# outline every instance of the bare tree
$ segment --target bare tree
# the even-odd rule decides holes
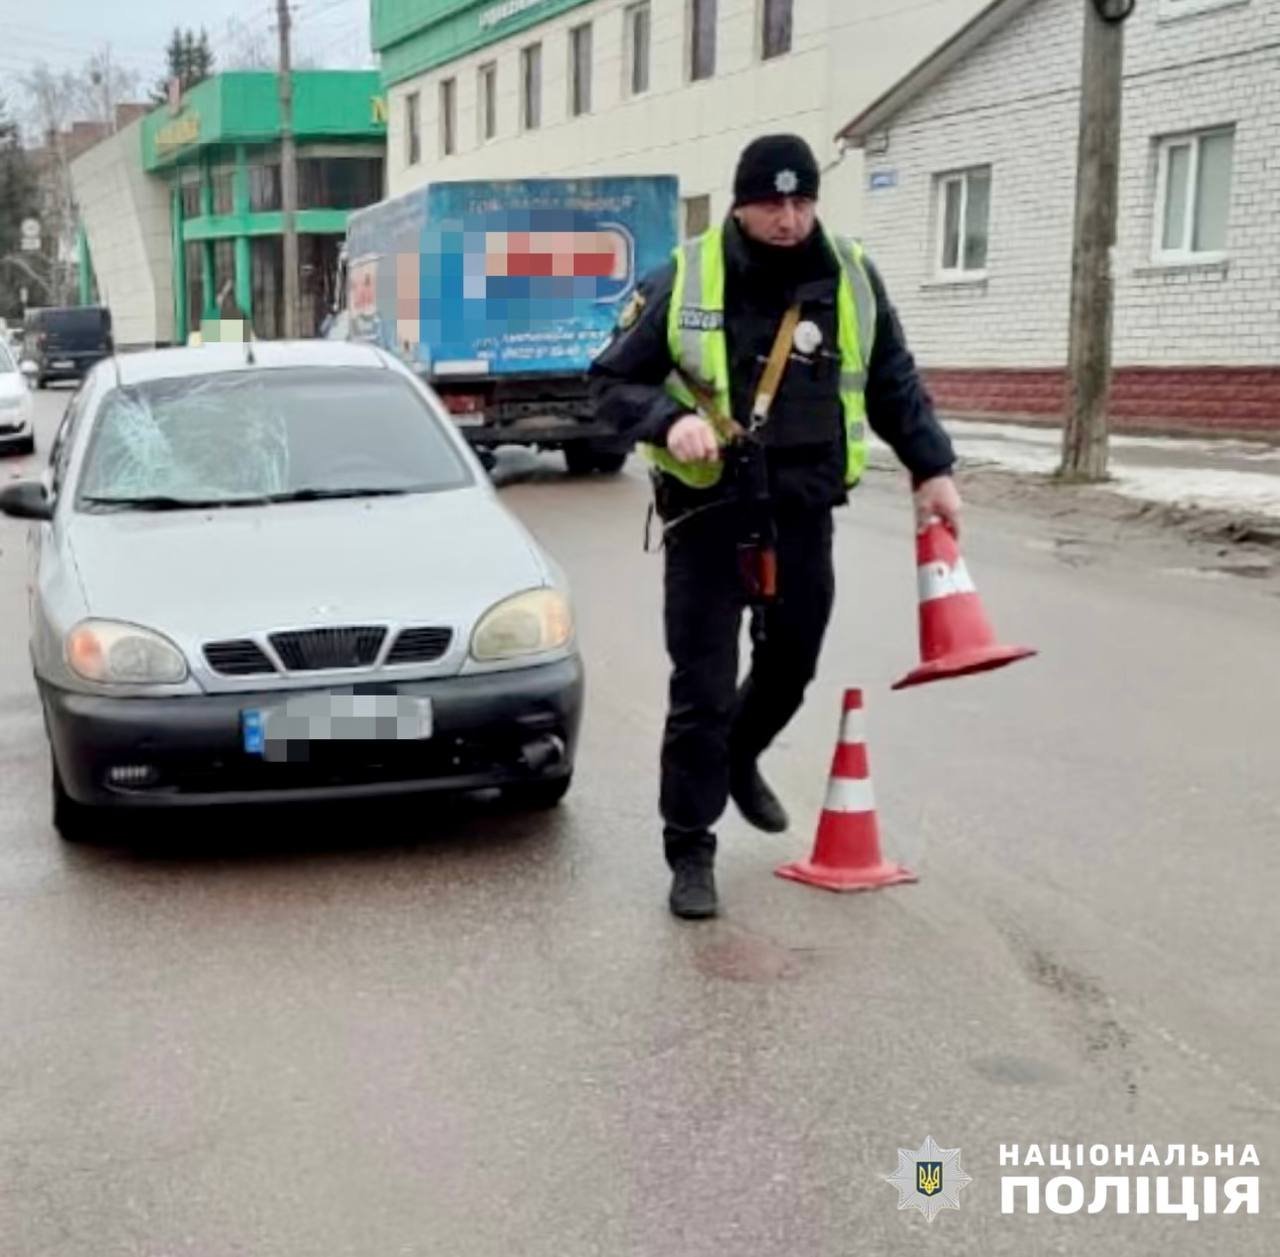
[[[253,27],[238,17],[232,17],[227,20],[224,34],[219,42],[217,56],[220,67],[225,70],[275,69],[276,63],[276,52],[270,31]]]
[[[139,72],[122,66],[114,60],[111,45],[105,44],[89,57],[77,82],[78,110],[86,120],[104,123],[113,133],[116,128],[116,106],[122,103],[138,99]]]
[[[39,215],[45,244],[41,254],[29,254],[24,260],[35,270],[44,274],[43,282],[50,300],[60,305],[72,300],[77,253],[76,244],[78,217],[71,176],[71,162],[87,144],[116,130],[117,106],[137,96],[139,74],[121,65],[115,58],[110,44],[105,44],[89,57],[79,72],[56,70],[40,61],[20,80],[27,94],[27,129],[37,137],[34,166],[39,189]],[[79,131],[72,141],[72,129],[78,123],[96,124],[97,130],[86,137]]]
[[[66,304],[70,299],[73,276],[71,262],[75,249],[76,213],[70,173],[70,155],[67,148],[67,135],[78,99],[83,95],[81,79],[69,71],[56,72],[41,61],[21,80],[28,96],[28,117],[30,127],[40,139],[35,162],[44,242],[43,257],[29,256],[26,261],[46,272],[44,285],[52,304]]]

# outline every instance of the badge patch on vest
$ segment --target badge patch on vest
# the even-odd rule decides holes
[[[824,341],[824,337],[821,328],[814,322],[806,320],[799,323],[796,327],[793,338],[795,349],[802,355],[809,356],[813,354],[820,348]]]
[[[624,332],[630,330],[640,318],[647,303],[643,294],[638,290],[620,313],[618,320],[618,328]]]
[[[679,312],[678,319],[678,326],[683,330],[692,330],[708,332],[721,330],[724,325],[724,316],[723,311],[715,311],[692,307],[682,307]]]

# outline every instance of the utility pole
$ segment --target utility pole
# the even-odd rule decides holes
[[[1116,240],[1124,51],[1123,23],[1132,13],[1136,0],[1084,0],[1084,26],[1070,320],[1068,397],[1060,478],[1081,481],[1101,481],[1107,477],[1108,449],[1107,413],[1112,371],[1113,286],[1112,257]]]
[[[283,228],[283,269],[284,293],[283,330],[285,338],[296,338],[299,300],[299,262],[296,223],[297,197],[297,167],[293,128],[293,103],[290,34],[291,20],[287,0],[277,0],[279,44],[279,99],[281,130],[281,193]]]

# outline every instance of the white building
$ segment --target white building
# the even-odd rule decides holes
[[[727,212],[736,157],[749,140],[768,131],[790,130],[807,137],[824,166],[840,162],[836,131],[916,60],[973,15],[982,0],[704,0],[421,0],[373,0],[373,33],[389,97],[388,188],[392,196],[434,180],[600,174],[675,174],[681,182],[686,232],[696,232]],[[857,153],[829,174],[823,213],[833,226],[852,231],[860,208]]]
[[[115,342],[122,347],[149,346],[173,341],[172,237],[168,188],[147,176],[141,161],[143,122],[140,118],[83,153],[72,163],[71,173],[83,229],[92,247],[92,265],[98,281],[99,299],[111,309]]]
[[[884,274],[937,399],[948,409],[978,413],[1060,414],[1064,407],[1084,0],[997,0],[851,123],[845,136],[866,153],[864,239]],[[1141,0],[1126,25],[1120,220],[1114,258],[1116,383],[1113,412],[1120,421],[1161,427],[1280,428],[1280,0]]]

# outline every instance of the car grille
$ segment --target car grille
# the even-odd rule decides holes
[[[432,627],[407,628],[399,633],[386,659],[386,664],[401,664],[430,662],[440,659],[448,650],[452,641],[452,630],[448,628]]]
[[[264,651],[252,640],[232,640],[205,644],[204,651],[206,661],[215,672],[227,676],[243,676],[275,673],[276,669]]]
[[[386,635],[386,628],[378,626],[354,626],[325,628],[275,633],[270,636],[270,642],[287,670],[291,672],[363,668],[371,667],[376,661]]]

